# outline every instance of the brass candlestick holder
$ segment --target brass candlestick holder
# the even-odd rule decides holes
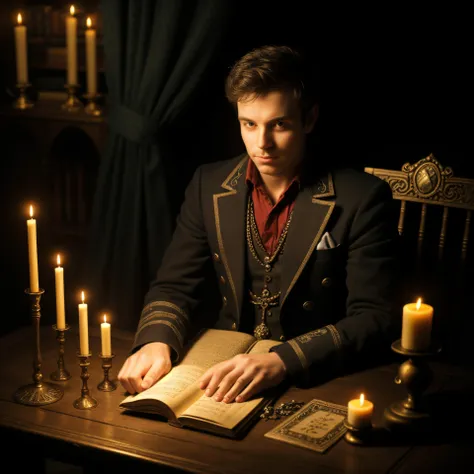
[[[79,91],[79,84],[68,84],[64,86],[66,87],[68,96],[66,101],[62,105],[62,109],[72,112],[75,112],[81,109],[83,106],[82,102],[78,99],[77,94],[78,89]]]
[[[34,107],[34,102],[30,101],[25,91],[32,85],[28,83],[20,83],[15,85],[18,90],[19,94],[13,104],[13,107],[17,109],[24,110]]]
[[[50,375],[51,379],[57,381],[65,381],[70,379],[71,375],[65,367],[64,359],[65,345],[65,332],[69,329],[69,325],[66,324],[66,327],[63,329],[58,329],[56,324],[52,326],[56,333],[56,339],[58,342],[59,347],[58,352],[58,358],[57,363],[58,369]]]
[[[103,110],[101,106],[99,105],[99,101],[102,95],[97,93],[90,94],[88,93],[83,95],[87,102],[85,109],[86,114],[98,117],[99,116],[103,115]]]
[[[35,355],[33,363],[33,383],[19,388],[14,394],[14,398],[19,404],[34,406],[39,406],[53,403],[59,400],[63,397],[63,391],[58,387],[43,381],[43,375],[41,371],[42,360],[40,346],[40,320],[41,316],[40,299],[45,290],[41,289],[37,292],[31,292],[29,288],[24,291],[29,296],[31,303],[31,309],[35,343]]]
[[[404,400],[396,402],[385,409],[384,416],[388,428],[391,431],[415,432],[428,430],[431,426],[431,415],[424,405],[423,400],[423,394],[431,384],[433,379],[433,374],[431,368],[427,362],[427,358],[440,352],[441,347],[433,347],[426,351],[422,352],[411,351],[403,348],[400,339],[391,344],[392,350],[397,353],[408,357],[408,360],[401,364],[399,368],[398,375],[395,379],[395,384],[405,384],[408,394]]]
[[[103,380],[98,384],[97,388],[102,391],[107,392],[114,391],[117,387],[116,383],[115,383],[109,379],[109,372],[112,366],[112,360],[115,354],[108,355],[104,356],[103,354],[99,354],[99,356],[102,360],[102,366],[104,374]]]
[[[347,417],[344,421],[344,424],[347,429],[344,439],[348,442],[352,444],[359,445],[363,445],[370,444],[372,440],[373,434],[373,428],[372,424],[365,425],[361,427],[356,427],[347,421]]]
[[[90,395],[90,392],[88,386],[88,380],[90,376],[88,369],[90,364],[90,360],[91,354],[84,355],[79,353],[77,355],[80,361],[81,373],[80,378],[81,376],[82,381],[81,396],[73,402],[73,406],[78,409],[90,409],[94,408],[98,405],[98,401]]]

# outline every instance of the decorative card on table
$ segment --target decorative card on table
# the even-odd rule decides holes
[[[319,400],[313,399],[294,414],[271,430],[264,435],[266,437],[323,453],[343,436],[347,430],[344,421],[347,416],[347,406],[339,405]]]

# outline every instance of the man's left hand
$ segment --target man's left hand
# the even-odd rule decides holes
[[[213,398],[217,401],[222,401],[229,403],[234,401],[238,402],[242,402],[265,389],[276,386],[282,382],[286,376],[286,368],[282,360],[277,354],[272,352],[263,354],[240,354],[226,361],[216,364],[205,372],[199,381],[200,388],[205,390],[205,395]]]

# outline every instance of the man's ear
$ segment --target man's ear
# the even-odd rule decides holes
[[[315,104],[308,112],[306,115],[305,125],[304,128],[306,134],[310,133],[313,129],[316,122],[319,116],[319,108],[318,104]]]

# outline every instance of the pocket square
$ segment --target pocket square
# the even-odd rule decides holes
[[[317,246],[317,250],[325,250],[334,248],[337,246],[336,243],[332,237],[329,232],[326,232],[321,239]]]

